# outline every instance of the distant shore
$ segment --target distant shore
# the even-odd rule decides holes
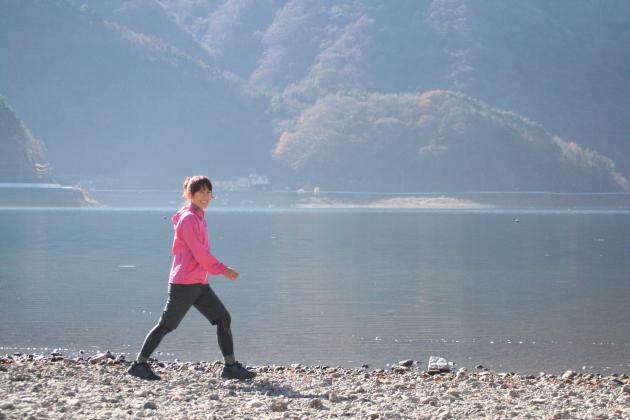
[[[154,369],[162,377],[162,381],[146,382],[125,374],[129,364],[122,356],[103,354],[87,359],[68,358],[55,352],[46,356],[13,355],[0,359],[0,419],[46,418],[119,419],[137,417],[190,419],[225,418],[369,418],[441,419],[456,418],[533,418],[564,419],[630,418],[630,378],[626,375],[601,376],[568,371],[559,376],[546,374],[530,375],[491,372],[480,369],[473,372],[461,369],[456,372],[429,374],[418,361],[404,361],[388,370],[372,370],[367,366],[357,369],[320,366],[307,367],[297,364],[289,366],[253,366],[258,375],[253,381],[242,382],[220,379],[221,363],[153,363]]]
[[[445,196],[406,196],[402,197],[397,197],[383,198],[372,201],[355,201],[337,200],[325,198],[313,197],[300,200],[296,203],[296,208],[361,208],[384,209],[483,209],[492,208],[495,206],[462,198]]]

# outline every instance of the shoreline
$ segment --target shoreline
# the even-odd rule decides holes
[[[0,420],[30,418],[188,418],[290,418],[295,419],[318,418],[418,418],[422,419],[473,418],[630,418],[630,376],[616,374],[604,376],[598,374],[567,371],[560,375],[529,375],[493,372],[481,369],[470,371],[464,368],[451,372],[427,372],[419,363],[408,360],[388,369],[348,368],[294,364],[289,366],[252,366],[258,375],[254,380],[241,382],[219,378],[222,362],[152,362],[155,372],[162,377],[161,381],[144,381],[125,374],[129,364],[122,355],[103,353],[89,358],[70,358],[58,353],[47,355],[16,355],[0,358],[0,391],[3,397],[0,407]]]

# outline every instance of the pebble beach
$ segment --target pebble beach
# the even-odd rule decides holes
[[[538,418],[545,419],[630,419],[630,378],[626,375],[601,375],[568,371],[556,375],[543,373],[528,375],[487,371],[480,366],[472,372],[464,368],[438,372],[428,371],[421,361],[404,360],[386,370],[368,367],[348,368],[325,366],[250,366],[259,376],[249,381],[224,380],[219,376],[223,365],[219,362],[152,362],[153,370],[162,377],[162,381],[144,381],[125,374],[130,364],[123,356],[106,353],[87,358],[70,358],[58,353],[47,355],[13,355],[2,357],[0,365],[0,419],[118,419],[139,418],[174,419],[304,419],[331,418],[410,419]]]

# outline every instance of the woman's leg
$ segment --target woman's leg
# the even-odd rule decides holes
[[[223,356],[224,356],[225,363],[230,364],[234,363],[236,361],[234,356],[233,341],[231,329],[231,319],[230,314],[226,312],[225,316],[217,320],[217,337],[219,346]]]
[[[137,362],[142,363],[146,362],[161,342],[165,335],[173,330],[158,323],[148,334],[146,337],[140,352],[136,358]]]
[[[246,380],[254,378],[257,374],[236,361],[233,349],[233,342],[231,330],[231,318],[229,313],[221,301],[211,289],[208,285],[204,285],[203,290],[194,304],[197,309],[213,324],[217,326],[217,333],[218,343],[225,360],[225,365],[220,377],[230,379]]]
[[[169,284],[168,299],[159,322],[147,335],[137,359],[139,363],[146,362],[150,356],[158,346],[165,335],[176,329],[183,318],[198,297],[202,290],[201,285],[192,285]]]
[[[203,289],[194,303],[194,305],[206,318],[209,322],[217,327],[217,337],[218,343],[226,364],[233,364],[236,360],[234,354],[232,333],[231,330],[231,318],[229,313],[221,301],[208,285],[203,285]]]

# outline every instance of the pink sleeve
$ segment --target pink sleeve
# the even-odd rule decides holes
[[[227,267],[223,264],[206,249],[195,233],[194,228],[194,215],[184,216],[177,226],[177,234],[187,245],[197,262],[209,273],[213,275],[219,275],[227,272]]]

